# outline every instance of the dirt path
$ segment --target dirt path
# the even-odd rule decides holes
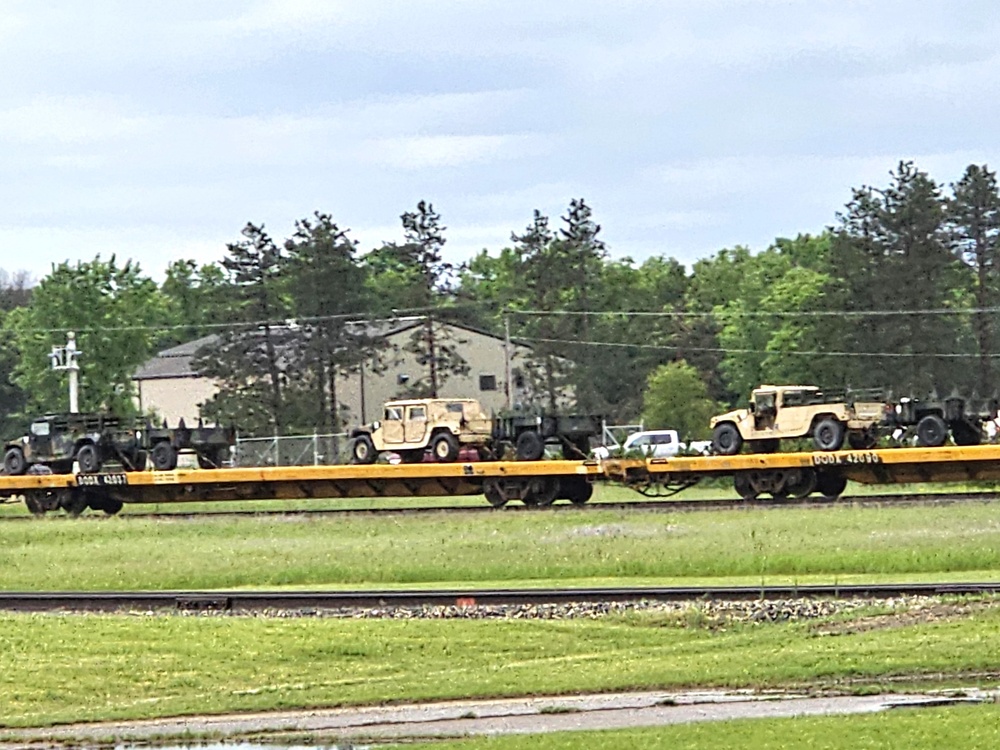
[[[547,698],[455,701],[399,706],[229,715],[143,721],[67,725],[48,729],[0,730],[0,748],[38,748],[89,742],[155,741],[166,743],[203,737],[228,738],[309,736],[314,742],[456,737],[466,735],[531,733],[640,727],[725,719],[868,713],[901,706],[919,707],[961,702],[978,702],[1000,699],[1000,691],[975,691],[820,697],[782,693],[704,691],[698,692],[642,692]]]

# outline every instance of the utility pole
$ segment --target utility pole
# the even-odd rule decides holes
[[[76,349],[75,333],[71,331],[67,333],[67,344],[63,347],[53,347],[50,356],[53,371],[69,371],[69,412],[75,414],[79,412],[78,396],[79,380],[79,370],[78,357],[83,353]]]
[[[505,409],[509,411],[512,407],[512,370],[511,365],[512,349],[510,333],[510,318],[509,314],[504,314],[504,342],[503,346],[505,373],[504,377],[505,403]]]

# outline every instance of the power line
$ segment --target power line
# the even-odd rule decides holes
[[[588,346],[614,348],[626,348],[659,351],[674,351],[729,354],[797,355],[814,357],[825,356],[835,357],[910,358],[980,359],[982,355],[975,353],[924,353],[902,352],[853,352],[788,350],[779,352],[768,350],[716,347],[703,347],[651,344],[590,341],[585,341],[568,339],[530,338],[519,336],[518,341],[528,343],[547,343],[576,346]],[[992,359],[1000,358],[1000,353],[985,355]]]

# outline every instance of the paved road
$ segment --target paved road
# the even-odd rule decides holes
[[[784,693],[703,691],[699,692],[643,692],[526,699],[472,700],[396,706],[193,717],[144,721],[65,725],[49,729],[0,730],[0,748],[29,747],[18,740],[31,738],[33,750],[46,738],[54,741],[85,738],[94,741],[144,741],[155,737],[160,743],[206,734],[238,738],[263,733],[307,733],[323,741],[425,737],[436,738],[470,735],[531,733],[642,727],[727,719],[870,713],[901,706],[914,707],[993,700],[1000,696],[1000,691],[817,697]]]

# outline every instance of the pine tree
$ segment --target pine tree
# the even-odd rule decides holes
[[[994,393],[998,385],[994,381],[991,364],[991,357],[998,347],[997,332],[987,309],[995,307],[1000,297],[1000,197],[995,173],[988,170],[986,166],[969,165],[960,181],[952,185],[953,193],[947,204],[951,247],[956,256],[966,263],[975,272],[974,291],[976,311],[972,321],[979,356],[978,387],[983,395]]]

